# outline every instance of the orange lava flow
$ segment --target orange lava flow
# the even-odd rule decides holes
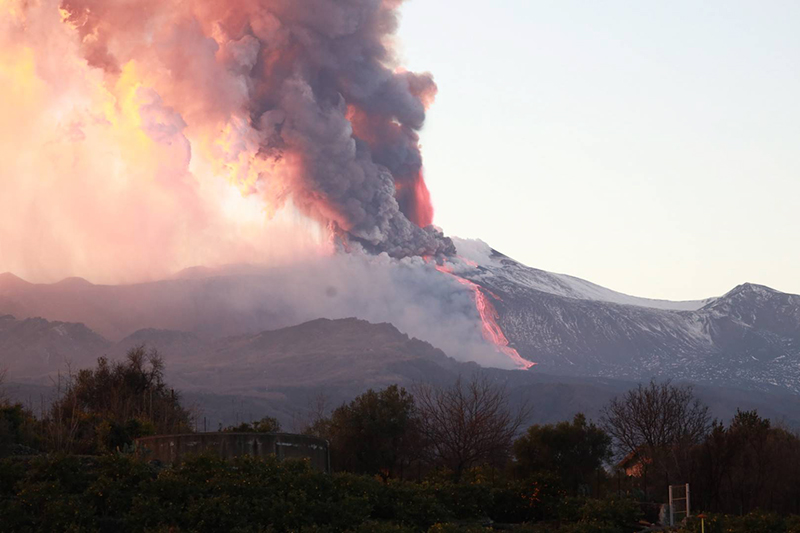
[[[421,170],[413,184],[413,203],[414,209],[412,209],[410,219],[418,226],[423,228],[432,224],[434,215],[433,207],[430,195]]]
[[[444,265],[435,265],[438,271],[452,276],[461,284],[470,288],[474,292],[476,306],[482,322],[482,333],[484,338],[491,343],[502,353],[506,355],[519,367],[526,370],[537,364],[523,358],[518,351],[510,346],[507,338],[497,322],[499,315],[496,309],[487,296],[482,287],[475,283],[459,276]],[[494,299],[500,299],[491,292],[487,291]]]

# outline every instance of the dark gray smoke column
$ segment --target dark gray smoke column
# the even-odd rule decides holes
[[[69,13],[68,22],[75,25],[83,37],[87,61],[113,74],[126,62],[146,54],[143,64],[174,75],[176,84],[196,84],[196,97],[206,100],[190,109],[213,115],[243,111],[249,131],[257,137],[261,162],[288,165],[293,171],[276,186],[277,177],[264,170],[252,185],[253,191],[269,190],[271,195],[291,200],[308,215],[327,222],[372,252],[386,252],[395,257],[456,253],[452,242],[431,226],[432,210],[423,177],[418,132],[424,123],[426,105],[431,103],[437,89],[431,77],[397,70],[389,42],[395,32],[400,0],[167,0],[64,0],[61,7]],[[246,96],[239,100],[217,96],[214,87],[228,81]],[[181,111],[181,101],[166,101]],[[190,127],[194,118],[183,115]],[[203,62],[192,56],[204,54]]]

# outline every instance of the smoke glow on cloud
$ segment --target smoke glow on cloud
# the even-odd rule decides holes
[[[160,0],[0,0],[0,246],[0,271],[12,271],[30,280],[49,281],[74,274],[102,283],[158,278],[184,267],[249,261],[275,264],[327,253],[331,232],[357,246],[398,257],[453,252],[452,243],[431,227],[432,209],[424,181],[417,134],[436,89],[430,76],[405,72],[395,66],[389,42],[396,27],[397,0],[258,0],[180,2]]]
[[[10,271],[32,282],[50,282],[74,275],[99,283],[125,283],[161,279],[187,267],[251,263],[268,267],[269,281],[260,292],[242,290],[231,305],[256,310],[267,304],[288,321],[353,315],[375,321],[389,321],[461,358],[498,366],[519,366],[479,289],[463,287],[454,276],[441,274],[428,261],[455,260],[455,244],[432,225],[433,209],[423,173],[418,134],[437,89],[430,75],[405,72],[396,62],[391,48],[400,0],[0,0],[0,265],[0,272]],[[321,300],[303,291],[320,284],[343,296]],[[334,254],[342,248],[353,254]]]

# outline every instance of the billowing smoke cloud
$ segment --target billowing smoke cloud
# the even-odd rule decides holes
[[[67,24],[72,25],[81,37],[83,54],[90,64],[119,77],[133,61],[176,117],[156,124],[166,127],[165,135],[188,128],[206,128],[206,139],[216,143],[221,139],[207,128],[226,131],[230,145],[217,146],[217,156],[243,164],[235,178],[242,185],[262,195],[275,207],[291,197],[302,212],[332,223],[370,248],[396,257],[453,253],[452,244],[430,226],[432,211],[421,172],[422,167],[417,132],[424,123],[426,103],[430,103],[437,89],[431,77],[395,70],[389,40],[397,25],[398,0],[196,0],[192,2],[157,0],[64,0],[61,6]]]
[[[273,215],[289,210],[316,221],[307,240],[321,240],[320,234],[334,232],[341,240],[396,257],[454,253],[452,242],[431,226],[432,208],[424,181],[417,133],[437,89],[430,75],[406,72],[397,68],[391,47],[399,0],[194,0],[1,0],[0,25],[0,115],[0,149],[5,163],[0,171],[0,268],[47,278],[56,270],[83,275],[121,270],[120,280],[141,277],[155,263],[173,268],[220,259],[270,260],[296,245],[289,229],[258,221],[259,209]],[[259,201],[238,198],[229,184]]]
[[[481,340],[481,327],[473,292],[420,256],[454,256],[454,243],[431,225],[433,210],[423,176],[418,134],[437,90],[431,76],[400,70],[391,48],[400,0],[0,0],[0,272],[11,271],[31,281],[56,281],[72,274],[105,284],[160,279],[186,266],[243,263],[267,264],[281,273],[261,294],[244,289],[230,305],[271,306],[292,320],[344,316],[388,321],[463,358],[509,362]],[[330,254],[337,246],[353,251],[350,255]]]

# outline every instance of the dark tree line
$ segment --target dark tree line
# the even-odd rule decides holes
[[[583,487],[587,487],[592,479],[599,473],[604,474],[600,469],[611,457],[611,438],[603,429],[587,421],[585,415],[578,413],[571,422],[562,422],[555,424],[533,425],[518,439],[514,442],[515,473],[520,477],[529,477],[542,472],[553,472],[567,489],[574,494],[579,493]]]
[[[579,413],[572,421],[523,427],[528,413],[527,406],[512,407],[505,387],[478,375],[444,386],[420,385],[409,391],[395,385],[379,391],[370,390],[314,421],[305,431],[329,439],[334,470],[376,476],[384,481],[430,479],[431,475],[456,483],[486,475],[503,480],[553,479],[568,495],[596,495],[630,492],[639,500],[664,502],[669,484],[691,483],[695,509],[734,514],[762,510],[780,513],[800,513],[800,439],[796,433],[759,416],[756,411],[741,411],[727,424],[711,419],[707,408],[696,398],[691,387],[653,380],[607,403],[598,426]],[[0,456],[38,451],[93,455],[126,450],[135,438],[145,435],[191,431],[190,414],[180,403],[180,396],[164,382],[164,365],[157,353],[136,347],[123,361],[110,362],[102,357],[95,368],[83,370],[63,381],[54,402],[38,418],[19,404],[12,404],[0,393]],[[226,431],[280,431],[280,425],[275,418],[265,417],[257,422],[228,427]],[[613,471],[613,465],[625,456],[637,467],[630,478]]]
[[[727,426],[716,422],[704,441],[693,450],[695,469],[693,483],[698,504],[711,511],[733,514],[746,514],[756,510],[770,511],[782,514],[800,514],[800,439],[797,434],[785,428],[773,426],[770,420],[760,417],[756,411],[740,411]]]
[[[370,390],[336,409],[327,417],[321,417],[308,428],[309,433],[329,439],[334,469],[379,476],[383,478],[416,479],[437,472],[458,483],[468,474],[487,469],[495,477],[527,479],[543,475],[559,480],[559,485],[572,494],[584,493],[599,473],[605,477],[602,467],[611,455],[611,440],[605,432],[578,413],[573,421],[550,425],[533,425],[523,432],[522,427],[529,413],[526,404],[514,409],[510,404],[505,388],[482,377],[475,376],[469,379],[458,379],[449,386],[419,385],[411,393],[395,385],[381,391]]]
[[[280,432],[282,427],[279,421],[273,417],[266,416],[259,420],[251,423],[243,422],[241,424],[229,426],[221,430],[224,432],[255,433]]]
[[[729,424],[711,419],[707,408],[694,395],[691,387],[651,381],[648,385],[642,385],[611,401],[603,411],[603,426],[614,441],[618,459],[626,455],[640,468],[633,481],[643,491],[644,497],[664,502],[669,484],[691,483],[694,508],[714,512],[742,515],[758,510],[786,514],[800,514],[800,439],[796,433],[784,427],[777,427],[754,411],[738,411]]]
[[[334,465],[341,470],[379,475],[386,479],[393,477],[404,478],[432,469],[446,470],[457,482],[468,469],[480,466],[501,467],[509,457],[513,440],[527,415],[525,407],[514,409],[510,407],[504,387],[479,376],[469,380],[457,379],[451,386],[418,385],[413,394],[395,385],[378,392],[370,390],[313,423],[307,432],[328,439],[331,444]]]

